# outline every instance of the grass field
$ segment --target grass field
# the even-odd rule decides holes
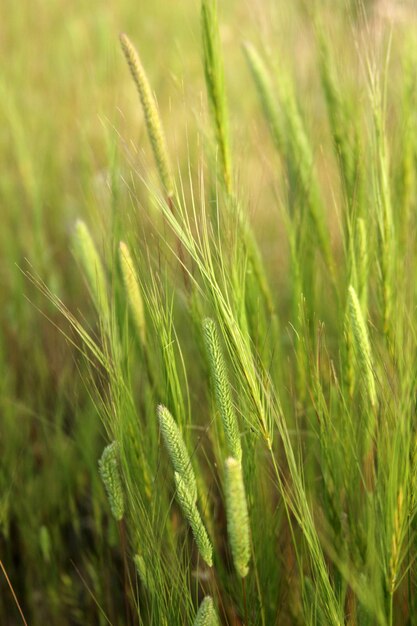
[[[417,8],[413,0],[251,2],[203,0],[164,2],[58,0],[4,3],[0,27],[0,208],[0,625],[228,625],[417,626],[417,271]]]

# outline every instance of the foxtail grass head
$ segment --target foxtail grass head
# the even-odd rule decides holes
[[[135,324],[135,325],[142,347],[146,345],[146,326],[143,302],[138,280],[133,261],[128,248],[124,242],[120,242],[119,247],[120,264],[126,293],[129,305]]]
[[[243,579],[248,574],[250,557],[250,540],[249,519],[241,464],[237,459],[230,457],[225,461],[225,491],[228,534],[235,568],[239,576]]]
[[[223,177],[227,192],[231,194],[232,188],[231,156],[228,123],[228,118],[224,79],[224,73],[220,42],[217,14],[217,0],[202,0],[201,10],[202,33],[205,77],[208,97],[212,113],[216,133],[216,137],[220,155]]]
[[[198,549],[201,556],[210,568],[212,565],[212,545],[202,521],[195,502],[187,484],[183,478],[179,473],[175,472],[176,496],[182,510],[186,518],[189,523]]]
[[[265,118],[269,126],[272,138],[277,148],[281,150],[284,144],[284,139],[282,135],[282,131],[278,114],[278,107],[275,95],[273,91],[271,80],[264,62],[254,46],[250,43],[246,42],[243,47],[247,62],[257,90],[259,99],[263,112]]]
[[[374,408],[377,404],[377,399],[371,349],[368,333],[366,325],[359,300],[355,290],[353,286],[349,286],[349,315],[354,341],[355,349],[365,382],[366,390],[370,403]]]
[[[182,478],[187,487],[190,496],[194,503],[197,501],[197,490],[196,481],[190,458],[184,441],[181,433],[174,419],[168,409],[162,405],[158,405],[157,412],[161,431],[170,459],[175,470]]]
[[[240,436],[237,420],[232,401],[230,387],[227,375],[226,366],[220,345],[216,326],[213,320],[206,318],[203,323],[203,329],[206,348],[208,353],[217,408],[221,416],[229,454],[236,458],[240,461],[242,456]]]
[[[168,197],[171,198],[174,196],[174,183],[167,149],[165,136],[162,125],[156,101],[143,66],[138,53],[130,40],[126,34],[122,33],[120,37],[121,46],[127,61],[139,94],[145,118],[147,130],[161,182]]]
[[[79,219],[76,223],[74,237],[74,249],[87,279],[88,283],[97,311],[106,322],[109,320],[109,309],[110,311],[107,289],[107,282],[103,266],[94,242],[88,229],[84,221]]]
[[[134,563],[139,577],[141,581],[144,586],[150,593],[154,593],[156,588],[155,582],[152,574],[146,564],[144,558],[140,554],[136,554],[133,558]]]
[[[193,626],[219,626],[219,622],[217,614],[215,609],[213,600],[210,596],[206,596],[201,603],[196,616]]]
[[[118,462],[118,443],[115,441],[107,446],[104,450],[98,464],[100,475],[104,484],[113,517],[118,521],[122,520],[124,513],[124,498]]]

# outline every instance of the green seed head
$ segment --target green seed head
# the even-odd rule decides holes
[[[211,108],[225,185],[228,193],[232,193],[232,183],[231,160],[227,106],[224,79],[223,61],[221,51],[217,13],[217,0],[203,0],[201,6],[202,39],[205,75],[208,98]]]
[[[153,577],[142,556],[137,553],[133,558],[136,569],[139,577],[142,583],[147,590],[152,593],[155,591],[155,583]]]
[[[157,411],[161,432],[169,455],[173,466],[175,470],[183,479],[194,503],[197,501],[197,490],[196,481],[190,458],[181,433],[173,417],[166,407],[159,405]]]
[[[372,406],[376,406],[377,400],[374,375],[373,371],[371,350],[367,328],[362,312],[359,300],[355,290],[352,286],[349,286],[349,310],[350,320],[354,342],[356,352],[363,375],[366,382],[366,387],[370,402]]]
[[[147,129],[158,171],[162,184],[168,196],[173,198],[174,192],[174,186],[165,138],[156,102],[153,94],[146,74],[138,54],[130,40],[126,34],[121,34],[120,39],[121,45],[139,94],[145,118]]]
[[[90,233],[84,221],[78,219],[75,226],[74,241],[75,252],[78,257],[86,276],[97,311],[105,320],[109,320],[109,306],[107,290],[107,283],[102,263]]]
[[[235,566],[237,572],[242,579],[248,574],[249,568],[250,553],[249,520],[241,464],[236,458],[229,457],[225,463],[225,490],[228,534]]]
[[[219,622],[214,605],[212,598],[210,596],[206,596],[201,603],[193,625],[194,626],[219,626]]]
[[[186,518],[190,525],[198,549],[201,556],[210,567],[212,566],[212,545],[206,531],[192,495],[189,490],[187,485],[183,478],[179,473],[175,472],[176,495],[177,499]]]
[[[142,346],[144,346],[146,342],[146,331],[144,310],[142,298],[136,273],[131,255],[127,246],[124,242],[120,242],[119,247],[120,263],[127,297],[129,305]]]
[[[119,521],[123,518],[124,512],[124,499],[122,486],[118,463],[118,445],[116,441],[105,448],[99,461],[99,472],[105,487],[111,510],[114,518]]]
[[[248,42],[244,44],[244,51],[258,94],[263,113],[271,131],[272,138],[277,148],[281,150],[285,143],[283,138],[278,115],[278,109],[276,97],[274,93],[269,75],[264,62],[253,45]]]
[[[214,388],[217,407],[221,415],[229,454],[236,458],[240,461],[242,456],[240,436],[236,415],[233,407],[229,382],[227,376],[226,368],[218,337],[216,326],[213,320],[206,318],[203,323],[204,338],[209,358],[210,366]]]

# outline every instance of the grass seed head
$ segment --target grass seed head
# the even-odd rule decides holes
[[[212,545],[202,521],[194,500],[192,494],[183,478],[179,473],[175,472],[176,495],[177,499],[186,518],[190,525],[198,549],[201,556],[210,567],[212,566]]]
[[[227,192],[231,194],[232,188],[231,158],[228,123],[228,117],[224,81],[224,73],[220,42],[217,14],[217,0],[202,0],[201,11],[202,33],[205,77],[209,102],[211,107],[219,150],[224,180]]]
[[[122,33],[120,36],[120,42],[140,97],[148,133],[161,182],[168,197],[172,198],[174,194],[174,185],[165,137],[156,101],[140,58],[135,48],[126,34]]]
[[[237,572],[241,578],[245,578],[249,571],[250,549],[250,542],[249,519],[241,464],[237,459],[230,457],[225,461],[225,491],[228,534],[235,566]]]
[[[237,420],[232,401],[230,387],[227,375],[226,366],[220,345],[216,326],[213,320],[206,318],[203,323],[203,327],[204,337],[209,359],[217,407],[220,413],[222,420],[229,454],[240,461],[242,457],[242,453],[239,430]]]
[[[97,311],[101,315],[104,320],[109,321],[109,306],[106,277],[102,263],[91,235],[84,221],[78,219],[75,226],[74,241],[75,252],[78,257],[86,276]]]
[[[119,521],[123,518],[124,512],[124,499],[121,479],[119,470],[118,459],[118,443],[115,441],[107,446],[104,450],[98,464],[99,466],[99,472],[105,487],[111,510],[114,518]]]
[[[142,583],[147,590],[151,593],[155,593],[155,582],[151,573],[146,565],[144,558],[140,555],[136,554],[133,558],[134,563],[139,577]]]
[[[175,470],[182,478],[186,485],[191,498],[194,503],[197,501],[197,490],[196,481],[190,458],[184,441],[181,433],[174,419],[168,409],[162,405],[159,405],[157,411],[161,432],[169,455],[173,466]]]
[[[355,290],[353,286],[349,286],[349,312],[350,320],[356,353],[358,357],[359,362],[366,384],[366,388],[370,403],[373,407],[377,405],[377,400],[371,350],[368,333],[365,321],[363,317],[361,306]]]
[[[206,596],[201,603],[196,616],[193,626],[219,626],[219,623],[213,600],[210,596]]]
[[[142,346],[146,345],[146,326],[142,296],[140,291],[139,284],[133,261],[128,248],[124,242],[120,242],[119,249],[120,262],[125,289],[131,311]]]

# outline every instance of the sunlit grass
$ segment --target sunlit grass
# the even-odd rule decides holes
[[[3,227],[0,231],[3,301],[0,331],[2,451],[0,513],[0,543],[5,576],[0,595],[0,622],[79,624],[238,624],[415,625],[416,489],[416,239],[417,103],[415,11],[405,3],[387,20],[387,4],[316,3],[314,10],[297,2],[281,9],[265,0],[254,7],[203,0],[199,12],[193,3],[147,6],[142,15],[126,0],[96,11],[81,0],[68,7],[57,1],[39,9],[39,31],[28,33],[33,9],[11,8],[2,27],[4,48],[22,42],[0,80],[0,151]]]

